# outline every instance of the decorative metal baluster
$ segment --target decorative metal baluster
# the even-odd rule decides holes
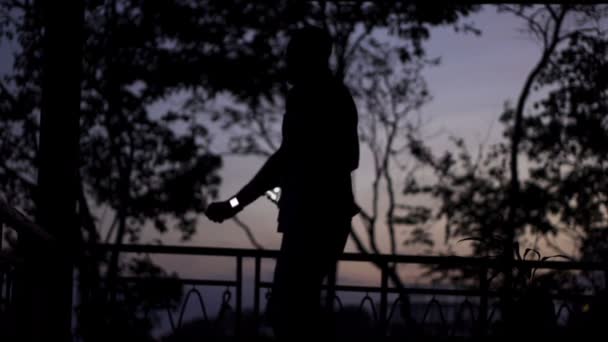
[[[255,257],[254,274],[254,314],[256,322],[256,325],[259,325],[259,322],[261,322],[260,313],[260,292],[261,270],[261,258],[259,255]]]
[[[381,277],[381,282],[380,305],[379,319],[380,325],[380,332],[384,338],[386,336],[388,325],[387,319],[388,303],[388,274],[387,270],[388,264],[387,266],[382,268]]]
[[[243,266],[243,260],[242,256],[237,256],[236,267],[236,297],[235,328],[235,336],[239,335],[241,325],[242,309],[242,298]]]
[[[488,327],[488,321],[487,317],[488,313],[488,297],[489,293],[488,272],[488,268],[485,262],[480,269],[479,278],[479,286],[481,294],[480,297],[480,304],[478,318],[478,335],[483,338],[486,335]]]

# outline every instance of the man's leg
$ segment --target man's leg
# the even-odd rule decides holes
[[[327,226],[327,229],[333,233],[327,238],[327,244],[325,248],[325,255],[321,264],[320,284],[332,273],[337,271],[338,262],[344,251],[351,228],[351,221],[350,220],[343,220]],[[329,305],[324,305],[322,315],[323,319],[322,323],[323,335],[332,340],[336,338],[336,323],[334,313],[329,310],[333,307],[332,302],[335,299],[330,297],[328,292],[328,296],[324,299],[331,302],[324,303]]]
[[[317,337],[325,335],[334,329],[330,322],[322,318],[321,303],[321,289],[323,280],[334,268],[344,249],[350,229],[350,220],[337,223],[313,226],[295,227],[284,233],[281,245],[280,255],[275,267],[272,295],[268,310],[275,333],[279,338],[300,337]]]
[[[317,272],[318,257],[316,255],[315,247],[311,245],[312,241],[305,235],[291,232],[284,233],[279,256],[276,263],[271,297],[268,306],[268,314],[276,336],[280,339],[289,339],[293,337],[314,336],[319,327],[317,321],[319,317],[320,289]]]
[[[299,338],[303,337],[333,339],[335,332],[333,313],[322,311],[321,300],[321,290],[324,279],[334,270],[339,259],[343,252],[350,230],[350,221],[325,220],[324,224],[315,226],[311,224],[301,229],[291,231],[284,236],[284,243],[282,249],[283,262],[279,262],[276,274],[279,275],[277,290],[283,292],[280,300],[285,306],[281,316],[284,320],[290,337]]]
[[[274,271],[271,295],[268,300],[267,311],[267,317],[274,331],[275,336],[279,339],[286,338],[288,332],[286,318],[284,313],[286,310],[286,294],[287,276],[286,272],[290,268],[288,259],[286,253],[286,246],[285,235],[283,235],[281,241],[281,245],[278,258],[277,258]]]

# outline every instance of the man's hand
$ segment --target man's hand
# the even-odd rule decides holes
[[[239,211],[237,208],[233,208],[228,201],[223,201],[221,202],[215,202],[210,204],[207,208],[205,213],[208,218],[212,221],[218,223],[222,223],[223,221],[232,217]]]

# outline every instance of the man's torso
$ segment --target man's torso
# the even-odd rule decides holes
[[[285,159],[280,184],[282,191],[279,207],[279,230],[296,222],[313,218],[313,220],[352,217],[358,210],[353,198],[351,176],[351,171],[358,166],[357,112],[349,92],[342,84],[331,77],[327,77],[307,84],[296,85],[290,92],[287,102],[287,110],[283,124],[283,144]]]

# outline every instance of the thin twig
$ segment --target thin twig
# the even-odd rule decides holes
[[[248,225],[238,218],[238,216],[234,216],[232,219],[245,233],[247,236],[250,242],[256,249],[262,250],[265,248],[256,240],[251,228]]]

